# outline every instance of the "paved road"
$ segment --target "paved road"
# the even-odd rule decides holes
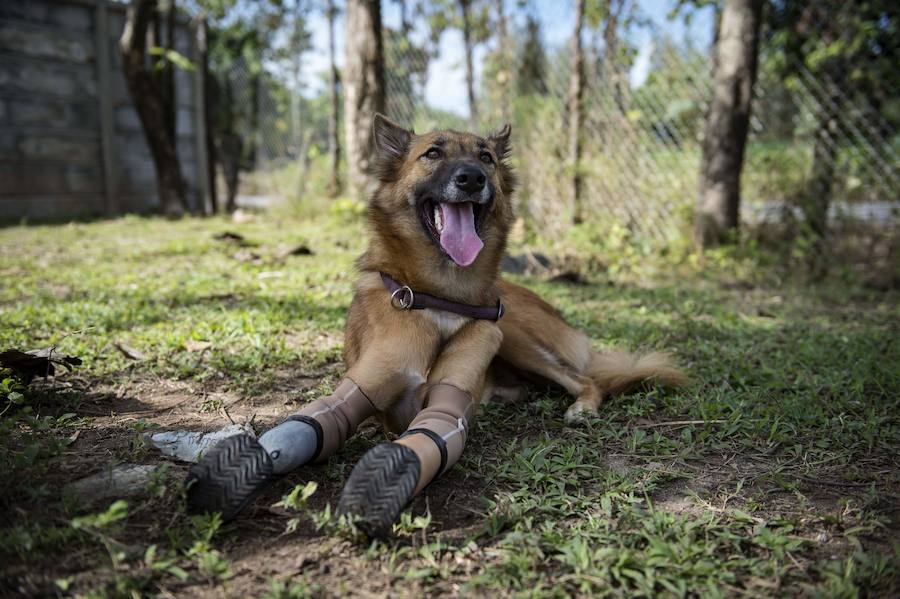
[[[829,212],[829,219],[833,221],[837,219],[850,217],[867,223],[891,226],[900,223],[900,201],[880,201],[876,202],[853,203],[839,202],[831,204]],[[792,212],[795,218],[802,218],[802,213],[799,207],[791,206],[784,202],[773,201],[762,205],[758,204],[750,204],[743,207],[743,218],[751,223],[774,222],[782,220],[786,210]],[[239,207],[258,209],[265,209],[283,201],[281,198],[259,195],[238,195],[236,202]]]
[[[900,222],[900,202],[881,201],[877,202],[849,203],[843,202],[832,203],[829,210],[829,220],[833,221],[843,218],[850,218],[873,224],[891,226]],[[786,211],[792,213],[795,218],[802,218],[802,212],[798,206],[792,206],[784,202],[769,202],[763,205],[755,204],[743,206],[743,217],[750,222],[756,223],[778,221],[782,220]]]

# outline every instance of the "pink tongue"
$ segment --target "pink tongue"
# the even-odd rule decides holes
[[[457,264],[464,267],[470,265],[476,258],[484,244],[475,231],[473,207],[471,201],[462,203],[440,203],[443,220],[443,227],[440,237],[441,246],[453,260]]]

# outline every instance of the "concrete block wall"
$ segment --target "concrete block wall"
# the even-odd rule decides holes
[[[125,21],[125,5],[106,0],[0,0],[0,224],[30,220],[62,220],[130,212],[145,213],[158,209],[154,164],[126,85],[117,46]],[[198,101],[197,72],[176,71],[178,150],[193,209],[204,204],[206,183],[202,137],[202,101]],[[176,33],[176,50],[195,61],[194,33],[187,23],[180,23]]]

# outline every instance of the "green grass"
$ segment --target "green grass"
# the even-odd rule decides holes
[[[87,596],[188,595],[298,597],[356,592],[386,595],[649,596],[896,596],[900,589],[897,507],[900,503],[900,314],[896,292],[872,292],[845,277],[815,287],[793,286],[755,266],[763,261],[718,257],[703,270],[690,259],[674,262],[623,251],[574,254],[590,281],[585,286],[553,283],[538,277],[516,278],[558,306],[569,321],[588,332],[597,347],[664,348],[675,352],[696,383],[676,394],[650,389],[606,402],[597,420],[578,430],[561,426],[568,399],[554,389],[534,388],[525,404],[485,406],[460,464],[426,491],[403,516],[392,542],[365,542],[330,515],[344,480],[361,453],[385,436],[371,425],[326,465],[312,467],[282,479],[247,516],[227,525],[182,513],[182,464],[167,462],[139,496],[92,503],[69,496],[65,484],[121,463],[164,463],[140,441],[140,434],[155,427],[215,428],[242,418],[262,429],[339,380],[343,319],[351,297],[354,259],[365,245],[364,227],[347,215],[266,218],[238,225],[221,219],[171,221],[131,218],[87,224],[0,229],[0,349],[52,347],[85,359],[77,371],[25,388],[8,379],[0,390],[0,463],[4,484],[0,492],[0,593],[71,594]],[[213,238],[222,231],[240,231],[247,247]],[[282,248],[309,245],[315,255],[281,257]],[[116,344],[136,349],[144,358],[129,359]]]

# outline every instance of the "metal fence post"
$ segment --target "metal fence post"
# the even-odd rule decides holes
[[[98,0],[96,5],[95,18],[96,67],[97,71],[100,126],[101,130],[101,153],[104,182],[104,190],[106,201],[106,212],[109,217],[118,213],[118,203],[114,188],[115,183],[112,141],[113,133],[113,119],[110,90],[110,46],[107,4],[106,0]]]
[[[203,63],[207,49],[207,32],[204,20],[194,21],[189,28],[192,29],[191,45],[195,67],[193,74],[193,92],[195,125],[194,129],[195,145],[197,154],[196,165],[196,177],[198,201],[198,210],[206,214],[212,213],[212,205],[209,192],[209,176],[206,140],[206,119],[205,110],[206,106],[205,97],[206,92],[205,71]]]

